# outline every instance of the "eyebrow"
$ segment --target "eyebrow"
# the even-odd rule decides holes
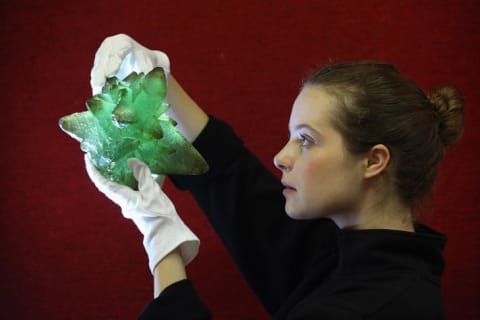
[[[307,124],[299,124],[295,126],[294,129],[298,131],[299,130],[305,128],[314,132],[318,134],[321,134],[318,131],[309,125]]]

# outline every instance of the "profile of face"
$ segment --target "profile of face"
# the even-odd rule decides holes
[[[282,173],[283,193],[286,199],[285,209],[288,215],[295,219],[309,219],[321,217],[332,217],[352,214],[358,210],[364,195],[365,185],[365,171],[366,161],[364,156],[351,154],[346,148],[340,132],[333,127],[331,119],[335,116],[335,109],[338,103],[335,97],[328,93],[321,85],[307,85],[300,92],[294,103],[289,121],[289,129],[290,137],[288,142],[274,158],[274,164]]]

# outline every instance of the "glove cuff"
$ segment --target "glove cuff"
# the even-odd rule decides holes
[[[160,234],[156,234],[151,237],[145,236],[143,241],[144,247],[147,253],[149,261],[149,267],[153,276],[156,265],[164,258],[175,249],[179,248],[182,259],[185,266],[189,264],[195,258],[199,251],[200,241],[186,226],[184,230],[177,230],[173,233],[168,234],[160,232]]]

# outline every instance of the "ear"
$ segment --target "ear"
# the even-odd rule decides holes
[[[390,161],[390,151],[385,145],[381,144],[377,144],[370,149],[367,156],[366,161],[366,166],[364,174],[364,178],[370,178],[375,177],[379,175],[385,171]]]

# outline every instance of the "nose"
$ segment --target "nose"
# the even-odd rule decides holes
[[[283,172],[287,172],[291,170],[293,163],[292,158],[288,155],[287,148],[288,144],[287,144],[276,154],[273,160],[273,161],[276,168]]]

